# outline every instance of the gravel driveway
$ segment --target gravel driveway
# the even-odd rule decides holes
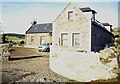
[[[3,82],[2,80],[3,83],[6,82],[5,84],[7,83],[18,82],[71,82],[74,80],[69,79],[58,74],[52,71],[49,67],[49,56],[48,56],[49,54],[45,52],[43,56],[38,56],[34,58],[20,59],[16,59],[11,61],[5,62],[3,62],[2,67],[2,72],[3,72],[2,74],[3,78],[2,77]],[[45,55],[46,53],[46,57]]]
[[[56,73],[52,71],[49,67],[49,53],[45,52],[38,52],[38,50],[31,48],[17,47],[15,47],[11,48],[11,59],[12,57],[11,61],[3,62],[2,62],[2,66],[1,63],[0,64],[0,75],[2,71],[2,84],[10,84],[14,82],[18,82],[23,83],[23,82],[25,83],[27,82],[29,84],[29,82],[33,83],[34,82],[52,82],[50,83],[57,82],[73,82],[71,83],[75,82],[75,83],[78,81],[72,80]],[[105,82],[115,82],[120,80],[119,78],[118,78],[111,80]],[[98,82],[102,80],[97,80],[99,81],[95,81]],[[1,70],[1,65],[2,67],[2,68]],[[1,76],[0,79],[1,81]]]

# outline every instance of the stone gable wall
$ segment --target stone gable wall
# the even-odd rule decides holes
[[[67,47],[72,48],[76,49],[76,48],[73,47],[72,44],[72,33],[80,33],[80,45],[78,49],[77,47],[77,49],[82,50],[90,51],[91,49],[91,45],[90,45],[91,43],[90,38],[91,34],[90,29],[91,31],[91,27],[90,24],[91,26],[91,21],[90,21],[91,19],[83,14],[83,12],[82,12],[77,8],[71,4],[69,5],[68,6],[64,11],[63,9],[63,11],[57,18],[53,23],[53,45],[57,47],[58,45],[59,47],[59,40],[61,39],[60,37],[61,33],[64,33],[65,32],[69,34],[68,38],[69,44],[68,44],[69,46]],[[72,20],[68,20],[68,11],[73,11],[73,16]]]

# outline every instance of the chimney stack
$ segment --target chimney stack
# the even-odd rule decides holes
[[[91,20],[94,21],[95,21],[95,14],[97,14],[97,12],[89,7],[83,7],[85,8],[81,8],[79,9],[83,12],[88,12],[92,13],[92,17]]]

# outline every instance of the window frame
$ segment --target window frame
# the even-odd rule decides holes
[[[64,32],[66,33],[62,33],[60,34],[60,38],[61,42],[60,40],[60,46],[69,46],[67,45],[62,44],[65,43],[62,41],[66,40],[65,41],[67,40],[68,43],[69,38],[63,40],[63,36],[61,35],[67,35],[67,37],[69,37],[69,33]]]
[[[74,33],[72,33],[72,46],[79,47],[80,45],[80,33],[78,32]],[[76,42],[74,35],[77,34],[78,34],[79,40],[78,39],[79,45],[75,45],[75,40]]]
[[[31,36],[31,42],[34,42],[34,36]]]
[[[73,18],[73,11],[71,10],[69,11],[68,12],[68,20],[72,20]]]

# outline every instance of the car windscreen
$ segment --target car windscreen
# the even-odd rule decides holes
[[[49,45],[49,43],[44,43],[41,45]]]

